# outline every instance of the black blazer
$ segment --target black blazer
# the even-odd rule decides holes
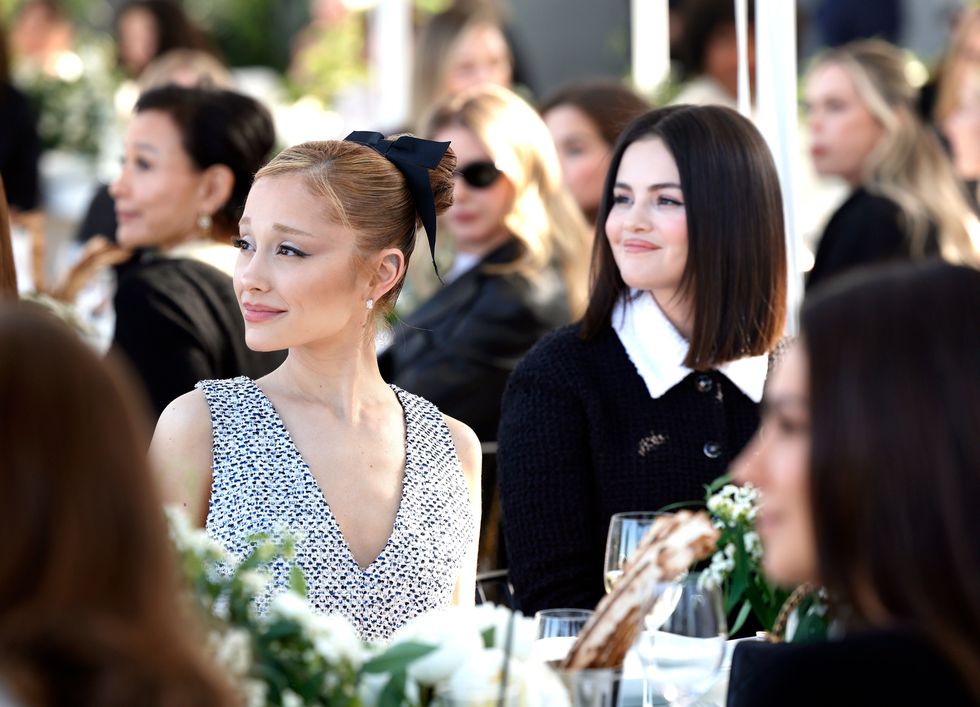
[[[521,246],[515,238],[485,257],[480,263],[440,290],[394,328],[392,345],[379,356],[380,371],[387,381],[433,402],[440,410],[472,427],[482,441],[496,441],[501,400],[508,376],[523,356],[539,338],[552,329],[570,322],[570,312],[565,285],[556,267],[548,267],[532,281],[517,273],[489,273],[484,266],[511,262],[519,255]]]
[[[808,291],[818,284],[853,268],[893,260],[910,260],[913,256],[910,240],[898,205],[888,198],[872,194],[862,188],[857,188],[832,216],[825,229],[817,248],[814,265],[808,276],[806,285]],[[939,251],[937,229],[932,224],[926,238],[924,256],[937,255]]]
[[[115,297],[116,325],[112,350],[126,357],[142,381],[156,417],[175,398],[193,389],[199,380],[247,375],[255,379],[269,373],[285,359],[285,352],[254,352],[245,345],[244,324],[230,277],[210,265],[186,258],[166,258],[151,252],[143,252],[122,272]]]
[[[728,707],[802,707],[890,705],[964,707],[978,705],[977,699],[971,695],[964,680],[932,644],[916,633],[902,628],[872,631],[825,642],[802,644],[773,644],[746,641],[738,644],[734,653],[727,700]]]

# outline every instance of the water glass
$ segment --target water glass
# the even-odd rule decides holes
[[[536,638],[532,653],[533,657],[542,661],[555,661],[564,659],[579,634],[591,616],[593,612],[589,610],[577,609],[550,609],[537,612],[534,616]]]
[[[657,592],[657,603],[648,618],[647,628],[639,636],[636,644],[637,652],[644,667],[644,707],[654,704],[655,689],[672,705],[683,707],[691,706],[710,689],[721,673],[726,647],[727,627],[720,588],[703,581],[700,573],[691,573],[674,583],[658,585],[650,590]],[[663,621],[658,627],[654,623]]]

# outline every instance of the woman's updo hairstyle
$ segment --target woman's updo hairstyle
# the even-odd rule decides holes
[[[395,247],[405,255],[405,272],[416,243],[416,232],[422,227],[414,200],[405,178],[395,165],[371,147],[348,141],[333,140],[308,142],[285,149],[256,174],[255,180],[271,176],[298,175],[302,177],[311,194],[322,202],[324,216],[328,221],[350,229],[355,233],[357,249],[364,255]],[[450,148],[429,175],[437,216],[449,208],[453,201],[453,172],[456,166],[456,156]],[[404,282],[404,271],[398,282],[375,303],[374,310],[382,316],[390,315]]]

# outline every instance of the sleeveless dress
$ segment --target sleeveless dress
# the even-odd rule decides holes
[[[323,494],[272,403],[253,380],[244,376],[231,379],[198,382],[208,402],[213,432],[213,479],[206,529],[233,557],[242,558],[255,545],[248,540],[257,533],[288,534],[296,539],[294,561],[305,574],[310,604],[319,612],[346,615],[364,640],[388,640],[394,631],[419,614],[449,605],[462,563],[475,529],[468,491],[450,433],[437,407],[425,400],[391,385],[404,411],[406,449],[403,488],[391,535],[376,559],[363,569],[357,564]],[[280,559],[272,564],[271,594],[288,586],[290,564]],[[263,611],[268,599],[258,602]]]

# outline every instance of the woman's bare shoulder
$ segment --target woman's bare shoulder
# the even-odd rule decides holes
[[[202,525],[206,513],[211,481],[212,459],[212,427],[208,405],[202,390],[194,390],[179,397],[169,404],[159,418],[150,448],[150,454],[164,503],[182,505]]]
[[[482,465],[482,455],[481,444],[475,432],[465,423],[443,414],[443,419],[451,434],[462,469],[472,492],[474,488],[479,489]]]

